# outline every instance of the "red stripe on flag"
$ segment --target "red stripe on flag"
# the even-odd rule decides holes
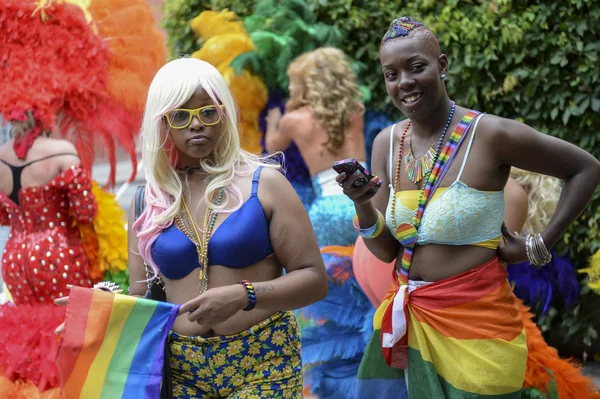
[[[79,397],[85,381],[88,377],[89,370],[102,344],[110,316],[115,295],[103,291],[79,288],[75,293],[75,297],[72,290],[67,313],[69,312],[71,304],[74,305],[81,300],[81,296],[91,296],[91,303],[89,307],[89,315],[85,329],[81,334],[83,337],[83,350],[77,358],[71,375],[63,386],[63,394],[66,399]],[[66,342],[63,339],[63,345],[74,346],[78,344],[81,346],[81,337],[79,337],[76,342]],[[71,311],[80,311],[76,307]]]
[[[80,349],[83,344],[85,330],[87,322],[87,317],[89,317],[89,309],[92,300],[92,296],[90,290],[83,290],[79,287],[73,287],[70,291],[70,300],[65,319],[65,324],[69,328],[65,328],[60,347],[56,360],[61,379],[62,385],[69,379],[79,355]],[[75,294],[78,300],[71,300]],[[78,315],[86,315],[85,319]]]

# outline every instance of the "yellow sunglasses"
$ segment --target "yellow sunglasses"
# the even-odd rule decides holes
[[[184,108],[175,109],[167,114],[167,121],[171,128],[178,129],[183,129],[188,127],[191,123],[194,116],[196,116],[201,123],[206,126],[213,126],[220,122],[222,116],[217,108],[218,106],[222,112],[224,109],[224,105],[220,104],[218,105],[210,105],[195,109],[182,109]]]

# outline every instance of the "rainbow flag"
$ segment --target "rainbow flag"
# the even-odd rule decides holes
[[[389,399],[394,398],[470,398],[519,399],[523,385],[527,360],[527,342],[519,306],[498,260],[493,260],[483,265],[448,279],[432,283],[423,283],[409,293],[404,291],[404,314],[392,314],[393,302],[402,298],[397,295],[403,286],[397,285],[383,301],[374,318],[374,333],[359,368],[357,387],[355,398]],[[405,316],[407,322],[402,326],[398,324]],[[388,343],[390,336],[401,338]],[[387,363],[403,368],[391,368]]]
[[[176,305],[86,288],[72,287],[66,312],[66,322],[64,334],[57,357],[57,364],[61,378],[62,393],[65,399],[82,398],[88,399],[147,398],[159,399],[165,348],[168,334],[177,314],[180,305]]]

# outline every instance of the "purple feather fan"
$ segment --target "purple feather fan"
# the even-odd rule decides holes
[[[537,311],[538,315],[542,316],[547,313],[551,305],[556,304],[561,304],[568,307],[576,301],[580,293],[580,284],[577,278],[574,266],[567,258],[559,256],[553,251],[553,258],[551,262],[538,270],[533,265],[528,262],[524,262],[519,264],[509,265],[507,269],[509,281],[514,288],[515,295],[524,301],[524,303]]]

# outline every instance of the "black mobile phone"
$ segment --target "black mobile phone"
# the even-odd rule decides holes
[[[366,169],[354,158],[350,158],[339,161],[337,161],[333,164],[333,168],[338,174],[344,172],[348,176],[358,171],[360,172],[359,178],[353,183],[353,187],[359,187],[363,186],[375,177]]]

